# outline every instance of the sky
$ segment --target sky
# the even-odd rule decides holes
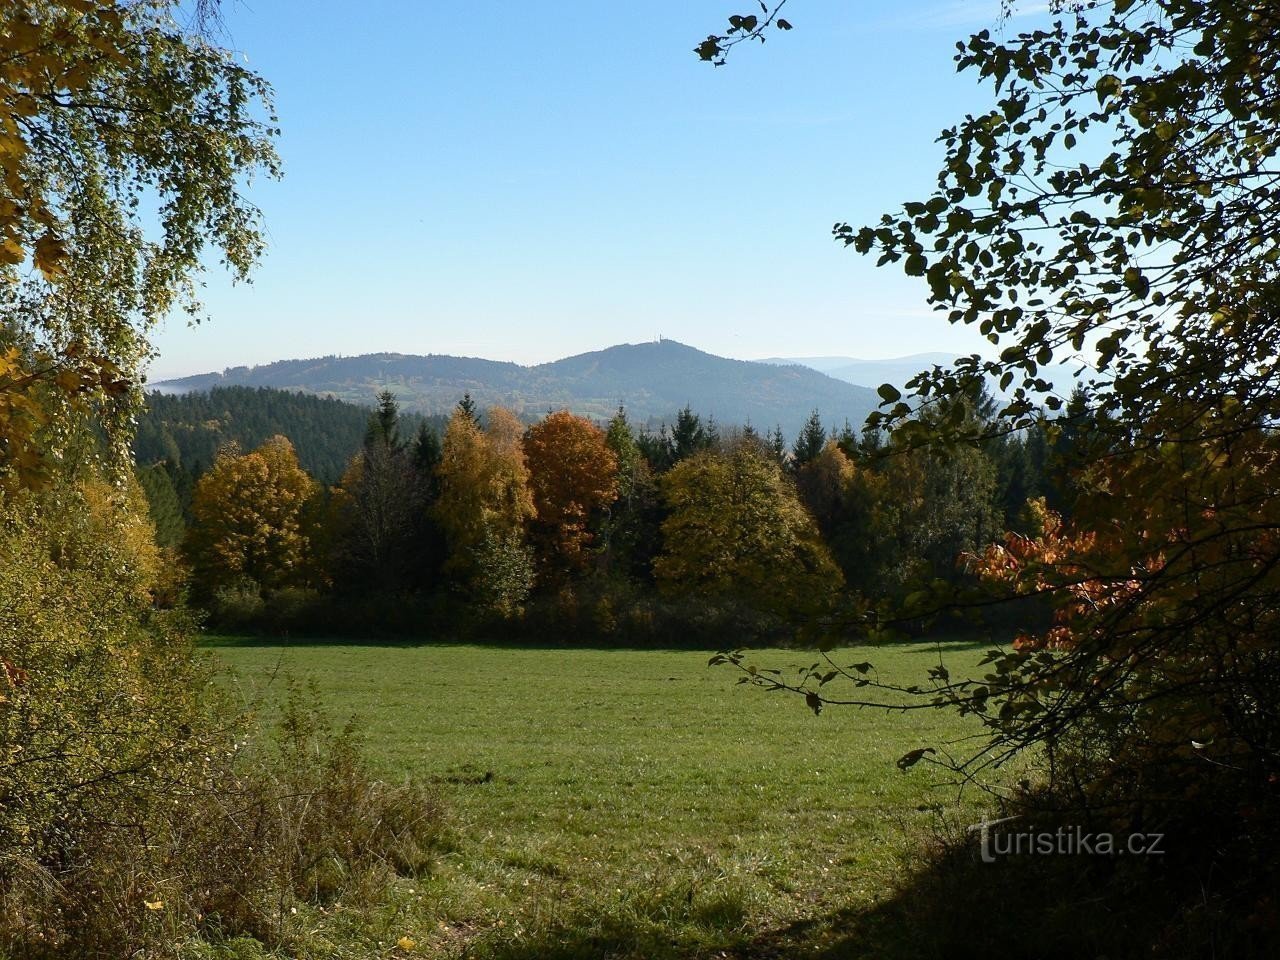
[[[794,30],[736,50],[724,68],[700,63],[691,48],[751,0],[687,0],[641,4],[570,0],[551,5],[476,1],[227,0],[223,8],[227,43],[274,86],[285,176],[245,188],[263,213],[269,248],[251,283],[234,285],[215,268],[204,277],[208,319],[194,328],[177,316],[157,330],[151,380],[284,359],[379,352],[459,354],[530,364],[660,336],[736,359],[831,355],[880,359],[925,351],[973,352],[985,343],[972,331],[951,326],[927,307],[924,283],[841,247],[830,238],[833,222],[870,223],[905,200],[928,196],[942,153],[937,133],[992,99],[973,75],[954,71],[955,41],[998,24],[998,0],[789,0],[785,12]]]

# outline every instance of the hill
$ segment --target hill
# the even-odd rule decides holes
[[[873,389],[884,383],[891,383],[900,387],[918,373],[937,365],[948,365],[956,358],[953,354],[933,352],[879,360],[866,360],[850,357],[835,356],[815,357],[770,358],[761,362],[782,365],[799,365],[816,370],[836,379]]]
[[[864,360],[848,357],[813,357],[771,358],[759,362],[782,365],[800,365],[823,373],[830,377],[852,384],[873,389],[884,383],[890,383],[901,389],[917,374],[937,366],[949,367],[956,358],[952,353],[930,352],[880,360]],[[1068,396],[1076,383],[1085,381],[1079,364],[1057,363],[1041,368],[1040,375],[1054,386],[1059,395]],[[994,377],[989,381],[993,392],[1000,393]]]
[[[873,390],[840,381],[804,366],[750,362],[719,357],[670,340],[620,345],[535,366],[453,356],[384,354],[282,361],[254,367],[243,367],[162,382],[155,387],[165,393],[183,393],[221,386],[271,387],[304,392],[369,406],[378,390],[392,389],[406,411],[445,415],[466,391],[483,407],[503,404],[525,418],[537,418],[551,409],[565,408],[596,419],[607,419],[622,403],[637,423],[668,421],[687,404],[700,414],[727,424],[751,423],[763,429],[779,424],[788,436],[795,436],[810,412],[817,408],[828,423],[859,422],[879,403]]]

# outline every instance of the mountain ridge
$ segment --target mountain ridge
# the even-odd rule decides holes
[[[347,357],[334,356],[278,361],[265,365],[231,367],[219,372],[160,381],[149,388],[161,393],[204,391],[216,386],[259,386],[289,389],[369,405],[380,389],[391,389],[406,410],[427,414],[447,413],[465,392],[483,407],[503,404],[528,419],[562,407],[602,421],[623,405],[637,422],[669,421],[686,404],[700,414],[730,424],[751,423],[763,430],[779,425],[792,436],[815,408],[831,426],[847,419],[856,426],[879,402],[874,392],[799,365],[780,365],[720,357],[670,339],[633,344],[620,344],[535,365],[442,354],[417,355],[386,352]]]

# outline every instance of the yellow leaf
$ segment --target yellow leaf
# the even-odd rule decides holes
[[[51,231],[46,233],[37,241],[34,252],[34,260],[36,265],[42,272],[46,280],[51,282],[62,276],[64,271],[60,261],[67,257],[64,242]]]
[[[416,947],[416,941],[407,936],[402,936],[397,942],[397,946],[402,950],[406,952],[412,952]]]
[[[81,379],[79,373],[73,370],[67,370],[65,369],[58,372],[55,378],[55,382],[60,389],[67,393],[71,393],[77,391],[81,385]]]
[[[16,264],[21,263],[25,255],[25,251],[21,243],[16,239],[12,237],[5,237],[0,243],[0,263]]]
[[[159,899],[154,901],[144,901],[146,908],[150,911],[159,911],[163,909],[164,905],[163,900]]]

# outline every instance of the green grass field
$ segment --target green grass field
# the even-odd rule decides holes
[[[285,675],[314,680],[334,719],[357,718],[382,776],[436,782],[451,816],[450,844],[430,877],[404,880],[379,915],[351,919],[348,933],[369,948],[390,950],[401,935],[416,940],[415,953],[507,957],[798,955],[821,952],[832,933],[827,917],[872,905],[890,892],[908,851],[937,819],[939,805],[962,817],[976,813],[977,795],[958,800],[935,767],[898,771],[894,760],[911,748],[957,739],[973,729],[949,712],[889,713],[832,708],[815,717],[798,698],[737,685],[729,667],[708,668],[706,652],[504,648],[468,645],[268,644],[214,639],[215,654],[232,667],[248,699]],[[872,661],[884,676],[916,680],[938,659],[938,644],[917,644],[841,651],[841,662]],[[762,667],[813,662],[814,654],[773,649],[754,655]],[[971,644],[944,644],[948,664],[970,666],[980,654]]]

